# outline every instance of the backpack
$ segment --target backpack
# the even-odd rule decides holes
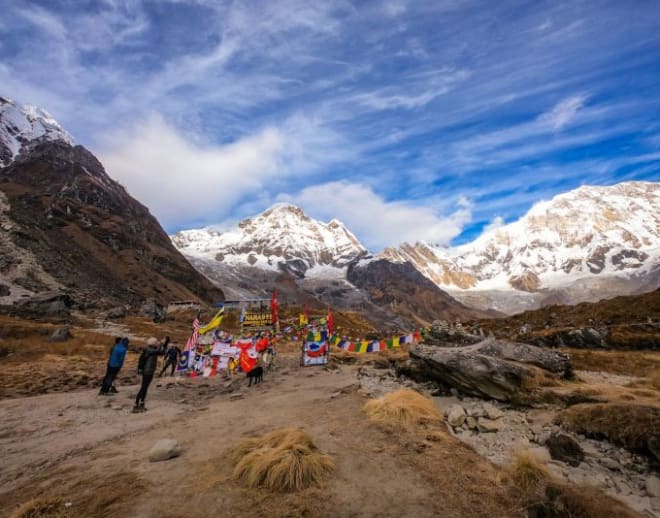
[[[146,350],[143,350],[141,354],[138,361],[138,366],[137,371],[138,369],[138,374],[141,374],[145,368],[147,356]]]

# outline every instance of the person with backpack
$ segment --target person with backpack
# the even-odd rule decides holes
[[[165,358],[166,360],[164,365],[158,377],[162,377],[164,372],[166,371],[168,367],[171,367],[171,371],[170,376],[173,376],[176,366],[177,366],[181,351],[174,343],[167,351]]]
[[[142,352],[138,362],[138,374],[142,376],[142,380],[141,387],[136,397],[135,405],[132,411],[134,413],[143,412],[147,410],[144,405],[148,389],[151,382],[157,369],[158,357],[166,354],[167,347],[171,337],[167,336],[160,346],[155,338],[148,340],[146,349]]]
[[[111,349],[106,372],[98,395],[110,395],[117,392],[113,385],[115,379],[123,365],[128,345],[128,338],[115,338],[115,343]]]

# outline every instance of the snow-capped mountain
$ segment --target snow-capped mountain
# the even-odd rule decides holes
[[[197,258],[210,259],[232,266],[254,266],[264,269],[289,271],[298,277],[331,268],[342,268],[357,258],[366,255],[367,251],[353,234],[339,221],[334,219],[327,224],[309,217],[299,208],[290,204],[283,203],[275,205],[258,216],[241,221],[235,229],[222,233],[209,228],[182,231],[170,237],[178,249],[186,255]]]
[[[660,278],[660,184],[648,182],[627,182],[608,187],[584,186],[535,205],[518,221],[485,233],[473,242],[454,249],[442,249],[423,243],[405,244],[395,249],[386,249],[381,256],[392,261],[409,261],[428,278],[460,300],[478,307],[487,306],[510,312],[537,306],[546,302],[578,302],[656,288]]]
[[[9,165],[20,152],[24,145],[32,142],[45,140],[50,141],[60,140],[70,145],[74,145],[73,139],[59,124],[51,115],[44,110],[29,104],[20,106],[8,98],[0,97],[0,167]]]
[[[223,289],[229,299],[268,296],[271,289],[277,289],[283,299],[295,303],[327,304],[335,307],[359,311],[386,326],[406,326],[404,320],[429,323],[436,318],[479,318],[487,314],[464,306],[445,293],[409,264],[394,264],[388,261],[368,259],[368,252],[351,232],[338,220],[323,223],[307,216],[300,208],[290,204],[277,204],[257,216],[243,221],[230,231],[220,232],[208,228],[183,231],[171,236],[171,240],[196,268]]]

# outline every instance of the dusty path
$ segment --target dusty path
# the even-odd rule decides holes
[[[366,400],[355,391],[356,367],[344,366],[333,372],[317,368],[300,369],[290,357],[258,387],[241,386],[238,393],[221,394],[222,380],[191,380],[150,389],[147,414],[130,414],[131,398],[137,387],[120,387],[121,393],[114,398],[99,398],[94,390],[38,396],[19,400],[0,401],[0,447],[4,451],[0,471],[0,510],[7,516],[16,505],[40,494],[60,496],[70,503],[75,516],[102,516],[171,517],[271,515],[276,516],[518,516],[516,504],[498,483],[498,470],[455,439],[432,442],[424,439],[425,432],[415,436],[390,436],[369,423],[360,409]],[[231,467],[225,457],[227,448],[245,436],[264,433],[280,426],[300,426],[310,433],[322,450],[333,456],[338,469],[326,486],[288,495],[244,489],[231,480]],[[176,438],[185,450],[181,457],[153,464],[146,460],[146,451],[160,438]]]

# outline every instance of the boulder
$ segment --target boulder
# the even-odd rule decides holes
[[[70,328],[67,326],[63,326],[53,331],[49,338],[49,342],[62,342],[68,340],[72,336],[70,332]]]
[[[500,426],[497,421],[496,421],[483,417],[478,420],[478,428],[479,432],[484,433],[497,432],[500,430]]]
[[[649,475],[646,480],[645,485],[647,494],[652,497],[656,498],[660,498],[660,477],[653,475]]]
[[[478,420],[474,417],[470,416],[466,418],[466,424],[468,428],[472,430],[477,429],[478,425]]]
[[[57,292],[46,292],[23,299],[14,304],[17,315],[27,317],[33,316],[42,317],[55,317],[64,318],[69,316],[73,301],[68,293],[55,291]]]
[[[584,452],[578,443],[572,438],[565,434],[552,434],[548,439],[545,444],[549,451],[552,458],[566,463],[575,467],[579,465],[584,459]]]
[[[500,340],[490,337],[476,344],[455,348],[448,348],[420,345],[410,351],[410,361],[399,366],[399,372],[420,382],[431,381],[457,389],[464,393],[474,396],[502,401],[516,401],[526,398],[530,387],[535,385],[540,376],[570,377],[572,373],[569,357],[563,353],[531,345]]]
[[[455,427],[459,427],[465,422],[466,418],[466,413],[463,407],[459,405],[455,404],[449,407],[446,412],[446,416],[447,422],[450,426]]]
[[[153,299],[149,298],[144,301],[138,312],[139,316],[150,318],[156,323],[164,321],[166,314],[164,306],[160,304]]]
[[[126,308],[123,306],[117,306],[107,311],[106,316],[107,319],[120,319],[125,317],[127,312]]]
[[[148,459],[152,462],[164,461],[179,456],[181,452],[178,442],[174,439],[162,439],[157,441],[148,453]]]

